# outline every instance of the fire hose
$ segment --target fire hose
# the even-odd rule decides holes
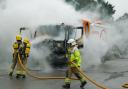
[[[22,63],[21,60],[19,53],[18,56],[18,60],[21,66],[26,72],[28,75],[34,78],[43,80],[54,79],[65,79],[65,77],[41,77],[34,75],[29,71],[28,70]],[[71,79],[76,80],[77,80],[79,79],[73,78]]]
[[[36,76],[30,73],[24,65],[22,64],[21,59],[19,53],[18,55],[18,59],[21,66],[26,72],[29,76],[39,79],[45,80],[50,79],[65,79],[65,77],[42,77]],[[96,83],[97,82],[93,80],[79,69],[76,65],[75,63],[71,62],[74,66],[75,65],[80,74],[89,81],[98,87],[102,89],[110,89],[100,84]],[[77,80],[79,79],[72,78],[72,79]]]
[[[82,76],[93,84],[102,89],[110,89],[108,88],[103,85],[99,84],[95,81],[89,77],[89,76],[82,72],[83,71],[79,69],[81,68],[77,67],[77,65],[75,63],[71,62],[74,66],[75,64],[75,66],[79,72]]]
[[[122,85],[123,88],[127,88],[128,89],[128,83],[126,83]]]

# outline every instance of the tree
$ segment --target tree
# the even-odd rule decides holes
[[[102,19],[104,16],[108,18],[111,17],[112,17],[112,16],[115,12],[117,10],[114,10],[114,6],[110,4],[107,2],[100,2],[99,4],[101,5],[99,9],[99,13],[101,13],[102,17],[101,15]]]
[[[94,0],[65,0],[66,2],[74,6],[75,10],[80,11],[87,11],[88,10],[93,11],[97,11],[101,14],[101,18],[108,17],[106,18],[111,18],[112,16],[115,12],[114,6],[113,5],[109,3],[104,1],[105,0],[96,0],[98,1]]]

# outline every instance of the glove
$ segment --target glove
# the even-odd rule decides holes
[[[68,61],[68,64],[72,64],[72,62],[70,61]]]
[[[74,61],[70,61],[70,64],[77,65],[77,63],[75,59]]]

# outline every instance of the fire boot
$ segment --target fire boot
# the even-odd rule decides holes
[[[10,71],[9,76],[12,77],[13,72],[11,72]]]
[[[66,89],[70,89],[70,84],[66,84],[62,86],[62,87]]]
[[[17,74],[16,77],[16,79],[19,79],[21,75],[19,74]]]
[[[84,89],[84,86],[88,83],[85,81],[81,83],[80,88],[83,89]]]
[[[26,77],[26,75],[22,75],[22,78],[25,79]]]

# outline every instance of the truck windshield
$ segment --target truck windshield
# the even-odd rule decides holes
[[[43,36],[48,35],[49,36],[54,40],[65,40],[66,39],[67,40],[71,38],[74,39],[80,38],[81,34],[81,30],[79,29],[73,29],[73,26],[67,26],[63,25],[65,26],[57,25],[45,25],[38,27],[37,31],[38,29],[38,35],[45,35]]]

